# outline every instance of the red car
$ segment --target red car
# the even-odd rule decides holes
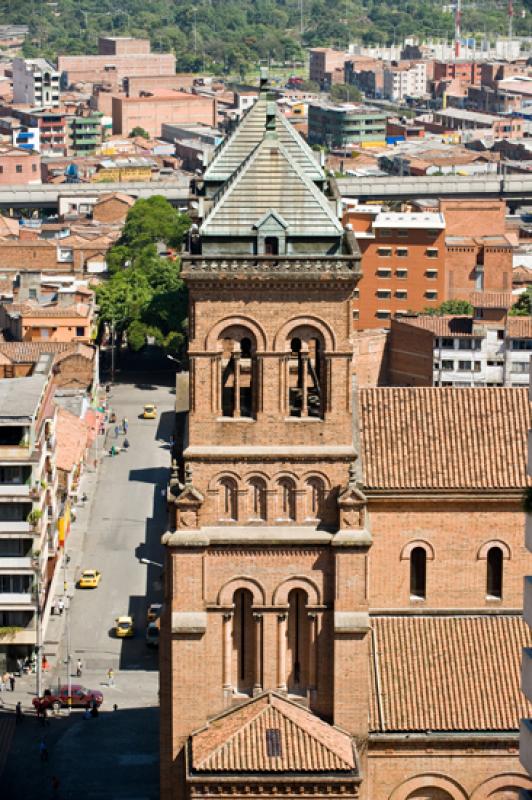
[[[72,707],[85,707],[88,702],[92,708],[94,701],[98,707],[103,703],[103,695],[100,691],[88,689],[78,684],[71,684]],[[68,686],[65,685],[60,687],[59,694],[50,690],[46,690],[42,698],[34,698],[32,702],[36,709],[41,703],[41,708],[50,708],[57,705],[64,706],[68,706]]]

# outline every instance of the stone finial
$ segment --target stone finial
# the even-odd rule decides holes
[[[185,477],[185,486],[191,486],[192,484],[192,468],[190,464],[186,464],[185,467],[184,473]]]
[[[348,482],[349,486],[356,486],[357,482],[356,471],[356,461],[354,460],[350,463],[349,468],[349,478]]]
[[[170,483],[171,487],[179,483],[178,467],[177,462],[174,458],[172,461],[171,470]]]

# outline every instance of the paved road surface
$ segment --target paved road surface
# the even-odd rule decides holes
[[[80,712],[53,721],[45,729],[29,716],[18,728],[1,782],[1,800],[45,800],[52,797],[51,778],[56,774],[60,781],[59,800],[156,800],[158,793],[158,687],[157,654],[146,647],[144,637],[146,604],[161,599],[161,569],[140,564],[137,555],[161,562],[163,555],[160,537],[166,525],[166,504],[161,492],[168,480],[169,442],[173,429],[175,394],[167,387],[139,383],[118,385],[113,390],[111,404],[120,418],[128,417],[130,449],[113,458],[104,457],[94,495],[90,499],[90,524],[85,543],[82,568],[96,567],[104,574],[98,590],[75,591],[71,606],[71,649],[74,667],[78,655],[85,664],[81,683],[104,692],[103,710],[98,719],[82,720]],[[134,614],[138,625],[136,638],[129,640],[117,640],[110,635],[115,616],[126,613]],[[159,408],[159,419],[152,421],[138,419],[143,404],[153,400]],[[40,738],[44,733],[51,757],[48,763],[41,765],[38,752]],[[106,673],[110,666],[115,670],[115,688],[108,688]]]

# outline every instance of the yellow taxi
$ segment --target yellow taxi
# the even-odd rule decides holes
[[[115,633],[116,637],[120,638],[133,637],[135,632],[134,624],[134,620],[132,616],[125,615],[118,617],[115,621]]]
[[[157,419],[157,408],[155,404],[151,403],[144,404],[143,413],[143,419]]]
[[[80,588],[97,588],[99,584],[101,577],[101,573],[94,569],[86,569],[88,570],[83,570],[79,579],[78,586]]]

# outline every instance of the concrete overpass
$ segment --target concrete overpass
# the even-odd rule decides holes
[[[156,194],[162,195],[175,205],[186,205],[189,192],[190,177],[185,174],[171,181],[138,182],[118,183],[105,182],[97,183],[73,183],[30,185],[0,185],[0,209],[12,209],[43,208],[56,209],[58,205],[58,199],[60,195],[69,195],[84,196],[88,198],[112,192],[120,192],[129,194],[137,198],[146,198]]]
[[[434,198],[447,197],[451,198],[490,197],[504,198],[508,201],[520,202],[532,200],[532,175],[517,174],[504,176],[500,175],[464,176],[445,175],[441,176],[397,176],[393,175],[382,177],[353,177],[337,178],[338,189],[342,197],[356,198],[362,201],[377,200],[404,200],[416,198]]]

